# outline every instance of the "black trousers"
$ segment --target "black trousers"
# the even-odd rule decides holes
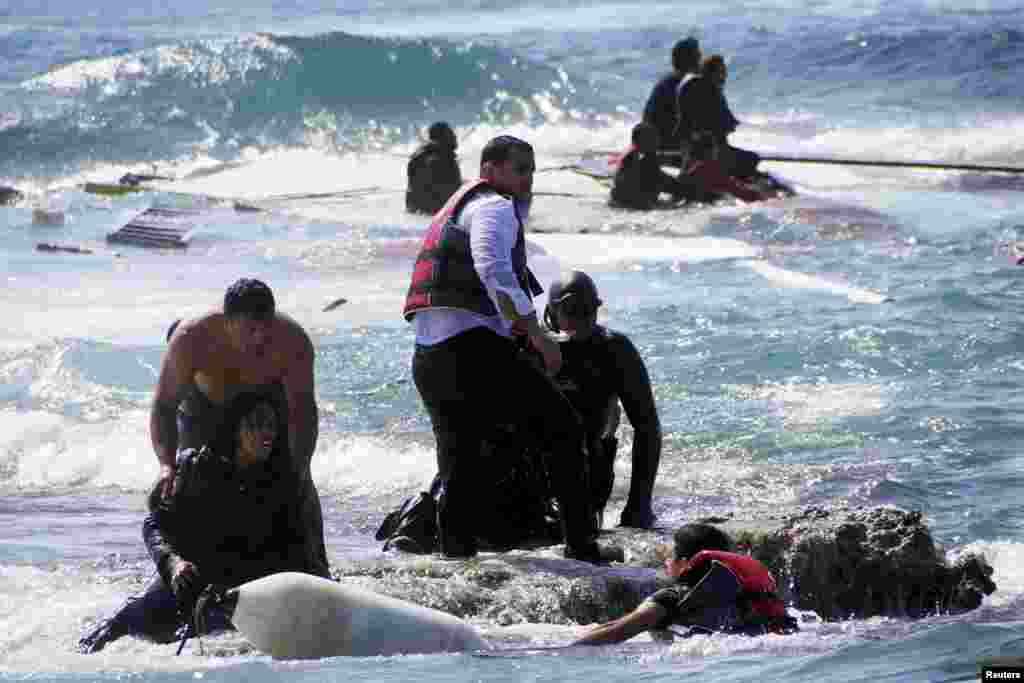
[[[553,493],[560,510],[566,547],[576,557],[593,554],[596,531],[591,510],[586,457],[583,448],[583,432],[579,416],[553,383],[512,341],[479,326],[433,346],[417,346],[412,362],[413,378],[432,422],[437,445],[437,464],[442,487],[438,501],[438,538],[442,554],[456,558],[475,555],[478,532],[476,511],[489,504],[485,493],[491,489],[492,475],[481,455],[482,440],[500,433],[507,424],[515,424],[519,435],[527,435],[545,459]]]

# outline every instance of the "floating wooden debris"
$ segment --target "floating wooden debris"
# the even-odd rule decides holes
[[[328,312],[337,308],[346,303],[347,303],[347,299],[343,298],[338,298],[325,306],[322,310],[324,312]]]
[[[202,214],[202,210],[154,207],[150,207],[135,217],[125,225],[107,236],[107,242],[121,243],[154,248],[185,248],[190,240],[196,218]]]
[[[61,252],[79,254],[94,254],[93,250],[73,245],[64,245],[52,243],[44,243],[36,243],[36,250],[47,252]]]

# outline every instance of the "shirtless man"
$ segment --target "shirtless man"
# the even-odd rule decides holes
[[[150,431],[153,448],[160,464],[161,494],[165,497],[173,494],[176,454],[180,448],[199,448],[214,441],[223,421],[225,408],[239,393],[257,391],[275,395],[287,417],[288,446],[298,480],[306,551],[320,575],[329,576],[323,533],[322,510],[309,468],[318,435],[318,414],[314,391],[314,349],[308,335],[294,319],[276,311],[273,294],[265,283],[252,279],[240,279],[229,287],[224,298],[223,312],[215,311],[177,325],[170,334],[168,350],[163,359],[150,416]]]

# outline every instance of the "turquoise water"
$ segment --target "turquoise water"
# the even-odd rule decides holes
[[[713,514],[798,510],[809,505],[892,505],[920,510],[951,558],[969,549],[987,554],[1000,589],[972,614],[912,622],[884,618],[823,624],[810,619],[803,633],[789,638],[697,638],[670,647],[644,639],[603,650],[485,659],[456,655],[281,663],[248,653],[229,637],[204,654],[126,640],[91,658],[71,651],[83,624],[110,612],[150,574],[140,537],[144,492],[157,474],[146,419],[168,322],[216,307],[226,285],[241,275],[262,277],[314,339],[321,424],[313,471],[324,502],[329,554],[335,562],[380,556],[372,534],[384,513],[433,474],[433,440],[409,372],[413,336],[399,314],[414,249],[426,222],[403,214],[404,160],[429,122],[445,117],[457,128],[464,174],[473,174],[483,143],[503,131],[532,141],[542,170],[564,165],[586,150],[621,149],[674,40],[691,32],[730,61],[729,101],[743,123],[734,141],[762,153],[1023,166],[1020,80],[1022,6],[1011,3],[687,3],[397,3],[220,3],[132,4],[83,9],[76,3],[9,3],[0,14],[0,181],[26,190],[25,203],[0,209],[0,315],[0,678],[7,680],[501,680],[636,679],[969,681],[980,657],[1022,654],[1021,436],[1024,431],[1019,278],[1007,248],[1024,230],[1021,182],[1016,176],[776,163],[766,167],[797,185],[799,196],[774,202],[638,215],[609,210],[600,184],[561,170],[537,174],[531,259],[545,282],[563,266],[587,269],[602,290],[602,322],[629,334],[647,360],[666,437],[654,508],[666,526]],[[83,193],[77,184],[153,170],[178,179],[164,188],[258,201],[273,210],[243,215],[224,205],[203,214],[187,251],[169,254],[105,245],[103,237],[165,194],[106,199]],[[499,646],[566,644],[580,627],[556,621],[508,625],[479,620],[481,631]],[[608,520],[616,519],[629,481],[627,428]],[[266,201],[273,194],[374,189],[322,200]],[[90,246],[90,256],[37,252],[42,241]],[[61,227],[33,224],[36,206],[64,212]],[[341,295],[349,302],[332,312],[321,310]]]

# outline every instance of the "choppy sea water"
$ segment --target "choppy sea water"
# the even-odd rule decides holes
[[[26,191],[25,203],[0,209],[0,315],[0,676],[7,680],[419,680],[667,679],[687,674],[715,680],[970,680],[980,658],[1022,655],[1020,443],[1023,414],[1019,268],[1007,254],[1024,229],[1023,179],[1016,175],[774,163],[765,167],[795,184],[799,196],[758,205],[635,214],[608,209],[603,186],[559,169],[587,150],[621,149],[674,40],[692,33],[730,63],[729,101],[743,124],[733,141],[761,153],[1022,166],[1022,5],[1011,3],[692,3],[614,2],[500,5],[406,1],[400,5],[248,2],[108,5],[16,2],[0,10],[0,182]],[[531,259],[544,282],[565,266],[591,272],[606,304],[600,321],[631,336],[648,363],[666,435],[654,506],[666,526],[706,515],[799,509],[809,505],[891,505],[920,510],[951,558],[965,551],[985,552],[999,588],[975,613],[910,622],[883,618],[824,624],[809,618],[803,633],[789,638],[696,638],[669,647],[642,637],[619,647],[491,659],[454,655],[280,663],[246,651],[228,637],[202,653],[125,639],[89,658],[72,651],[80,630],[142,585],[152,571],[139,537],[144,493],[156,475],[146,418],[169,322],[216,307],[226,285],[241,275],[262,277],[315,340],[321,425],[313,472],[324,503],[328,550],[335,562],[381,555],[372,535],[383,514],[433,475],[433,440],[409,372],[413,336],[399,314],[415,247],[426,221],[403,214],[404,160],[425,126],[443,117],[456,126],[465,175],[473,174],[482,145],[496,133],[515,133],[535,144],[540,169],[531,227]],[[188,250],[170,254],[106,245],[103,236],[167,194],[153,193],[109,199],[83,193],[82,181],[113,180],[129,170],[173,176],[167,190],[261,201],[264,213],[238,213],[226,201],[203,213]],[[499,646],[567,644],[581,627],[551,623],[476,625]],[[629,481],[629,428],[623,436],[608,524],[615,520]],[[92,254],[38,252],[39,241],[88,247]],[[33,223],[35,207],[64,213],[60,227]],[[342,192],[329,198],[281,199],[281,194]],[[349,303],[324,313],[338,296]]]

